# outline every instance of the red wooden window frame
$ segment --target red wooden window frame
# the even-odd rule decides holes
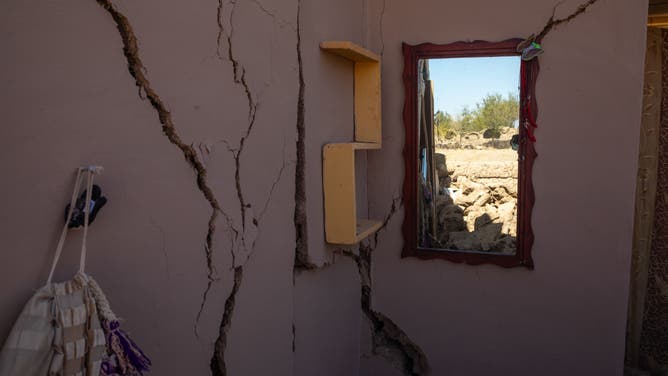
[[[512,39],[500,42],[477,41],[471,42],[459,42],[443,45],[427,43],[416,45],[403,44],[404,66],[403,76],[405,91],[404,117],[405,137],[404,157],[405,163],[405,174],[403,190],[404,211],[405,215],[403,226],[404,245],[401,257],[416,257],[422,259],[443,259],[458,263],[465,263],[473,265],[489,263],[508,268],[520,266],[533,269],[534,265],[531,254],[534,237],[531,225],[531,215],[535,199],[532,181],[532,171],[534,160],[537,156],[531,136],[531,126],[526,127],[528,116],[537,116],[537,106],[535,98],[535,84],[539,69],[538,60],[522,61],[521,66],[520,110],[519,135],[520,139],[518,167],[518,193],[517,250],[514,255],[505,255],[490,253],[424,248],[418,247],[417,236],[417,91],[417,60],[435,58],[511,56],[521,55],[515,49],[522,39]]]

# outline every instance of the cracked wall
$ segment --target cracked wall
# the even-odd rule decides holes
[[[3,339],[25,300],[45,279],[74,167],[92,162],[106,166],[99,182],[109,200],[90,231],[88,271],[97,278],[135,338],[153,358],[154,374],[233,375],[362,375],[423,374],[428,362],[435,374],[485,374],[491,367],[514,374],[532,374],[555,361],[564,369],[613,375],[623,359],[623,303],[611,291],[626,291],[627,234],[622,230],[631,223],[634,142],[635,107],[639,107],[640,90],[643,7],[620,0],[604,0],[569,24],[558,26],[548,34],[539,87],[542,118],[536,166],[536,272],[516,271],[399,259],[403,132],[400,42],[449,42],[461,39],[503,39],[538,32],[552,12],[553,1],[511,1],[497,6],[481,0],[464,4],[422,0],[411,6],[397,0],[327,1],[232,0],[180,2],[84,0],[64,4],[44,1],[26,3],[13,0],[0,3],[0,40],[9,54],[0,63],[0,141],[0,170],[10,184],[0,184],[3,212],[12,214],[0,220],[5,252],[0,268],[1,300],[0,335]],[[385,229],[364,248],[344,250],[324,244],[321,153],[323,144],[353,139],[352,63],[318,50],[319,41],[348,39],[383,54],[383,149],[357,157],[360,211],[387,220]],[[76,268],[78,234],[74,233],[55,277],[64,279]],[[595,198],[580,202],[554,184],[565,171],[581,178],[571,185]],[[128,33],[118,29],[119,14],[126,17],[137,40],[136,56],[124,54]],[[546,226],[555,222],[586,251],[573,265],[574,248]],[[591,182],[614,174],[620,181],[603,192],[591,192]],[[565,228],[573,217],[566,204],[588,208],[579,214],[589,226]],[[591,142],[604,130],[616,142],[591,149]],[[602,82],[619,97],[601,99],[597,94]],[[558,17],[577,5],[577,1],[565,1],[556,12]],[[518,364],[509,353],[519,348],[529,359]],[[619,234],[596,245],[590,238],[609,233]],[[516,318],[518,310],[539,317],[525,322]],[[557,83],[565,80],[578,88],[576,94]],[[300,174],[302,168],[304,203],[300,208]],[[297,158],[302,127],[303,159]],[[572,152],[558,160],[564,144]],[[113,3],[118,15],[102,8]],[[620,221],[599,220],[598,213]],[[562,113],[578,114],[576,122]],[[602,319],[592,313],[606,309]],[[599,58],[609,62],[602,70]]]
[[[311,252],[305,262],[323,266],[334,258],[323,240],[320,154],[323,143],[352,138],[352,71],[350,65],[322,55],[317,43],[330,37],[362,42],[365,18],[354,0],[305,5],[301,13],[303,62],[297,60],[298,1],[244,0],[211,2],[199,1],[187,4],[91,0],[68,4],[7,2],[0,5],[4,43],[13,57],[3,63],[3,120],[14,124],[4,128],[2,170],[15,176],[18,184],[1,188],[6,197],[28,194],[35,196],[28,211],[41,212],[32,223],[47,230],[29,234],[26,226],[7,224],[2,231],[8,247],[29,250],[0,267],[11,291],[2,294],[2,305],[17,307],[1,315],[0,328],[3,338],[28,293],[41,283],[41,274],[50,261],[52,229],[57,227],[72,167],[93,161],[107,168],[99,181],[110,201],[90,235],[89,272],[98,278],[134,336],[154,359],[155,374],[290,374],[313,334],[299,329],[303,319],[294,312],[306,309],[295,294],[306,282],[293,272],[295,262],[295,168],[304,168],[304,188],[310,237],[302,236]],[[338,375],[343,363],[359,369],[359,350],[351,346],[327,364],[301,356],[303,366],[323,367]],[[336,299],[345,300],[346,317],[361,318],[358,292],[345,292]],[[69,244],[57,277],[67,278],[76,258],[75,244]],[[343,334],[350,339],[358,338],[359,326],[346,323],[331,339],[338,344]],[[340,268],[336,278],[357,280],[355,268]],[[298,125],[303,122],[303,157],[298,164]],[[18,163],[11,157],[23,150],[33,150]],[[5,202],[7,210],[20,212],[13,198]],[[332,286],[320,279],[325,297]],[[29,223],[27,211],[15,217]],[[301,340],[292,340],[292,324]],[[264,354],[262,363],[254,360],[258,353]]]
[[[106,174],[98,180],[110,200],[90,237],[89,271],[100,280],[129,329],[154,360],[156,374],[211,374],[210,363],[226,307],[227,295],[236,290],[235,312],[227,320],[251,331],[234,331],[234,324],[228,327],[227,345],[244,352],[266,351],[272,363],[252,364],[258,374],[286,373],[293,367],[288,333],[292,315],[291,301],[293,245],[292,224],[282,215],[292,209],[292,176],[294,172],[294,123],[297,99],[294,45],[295,4],[248,1],[223,4],[224,22],[234,26],[233,42],[235,57],[246,76],[235,75],[224,44],[222,59],[218,57],[216,3],[169,4],[112,2],[118,11],[109,12],[91,0],[66,5],[43,2],[28,8],[14,1],[2,5],[3,31],[22,30],[3,39],[15,58],[4,63],[3,117],[17,126],[4,129],[7,143],[1,169],[17,172],[17,192],[36,194],[35,204],[41,206],[36,224],[45,229],[58,227],[63,195],[69,188],[72,167],[93,161],[106,167]],[[50,260],[51,231],[21,235],[20,227],[7,226],[2,237],[17,248],[30,247],[25,256],[38,261],[27,266],[20,257],[2,266],[22,271],[3,298],[4,305],[17,307],[2,317],[2,338],[28,293],[42,282],[41,274]],[[141,59],[143,70],[134,53],[124,55],[123,46],[134,41],[123,27],[117,28],[120,18],[126,17],[138,42],[137,54]],[[249,367],[246,357],[234,353],[225,359],[231,375]],[[68,276],[76,253],[74,244],[67,247],[65,264],[58,271],[59,279]],[[25,148],[37,151],[17,164],[6,157]],[[243,282],[234,277],[231,250],[246,272]],[[254,94],[255,119],[251,133],[246,90]],[[202,294],[210,281],[212,286],[202,307]],[[26,116],[25,112],[34,105],[41,109]],[[249,297],[268,294],[261,302]],[[138,91],[134,78],[144,87]],[[237,150],[230,154],[227,143]]]
[[[471,375],[505,374],[520,375],[579,375],[590,374],[621,375],[623,367],[626,307],[641,94],[646,1],[600,0],[569,22],[555,26],[543,40],[545,54],[540,57],[541,71],[536,87],[540,112],[534,179],[536,199],[533,215],[535,271],[509,270],[491,266],[466,266],[435,260],[401,259],[401,220],[390,222],[374,253],[373,306],[392,318],[425,352],[434,374]],[[401,42],[415,44],[423,42],[446,43],[462,40],[502,40],[540,32],[558,1],[507,1],[497,4],[482,0],[456,4],[427,0],[409,4],[395,0],[370,1],[371,48],[378,51],[383,47],[383,147],[378,154],[369,154],[369,209],[372,216],[379,216],[387,210],[388,201],[401,190],[403,175],[403,95]],[[361,374],[394,374],[383,361],[362,356]],[[567,0],[556,8],[556,18],[566,17],[585,1]],[[367,337],[361,348],[368,352],[372,341]],[[389,166],[397,166],[397,175],[388,174]],[[606,144],[596,140],[605,133]],[[599,184],[613,179],[613,185]]]
[[[325,143],[336,142],[347,142],[353,139],[353,66],[351,62],[321,51],[317,46],[322,40],[349,40],[363,45],[365,40],[364,25],[366,21],[359,1],[316,2],[302,0],[301,11],[301,42],[305,84],[305,113],[306,141],[305,145],[306,211],[308,220],[307,253],[306,265],[296,268],[294,280],[294,375],[354,375],[359,373],[359,332],[369,327],[363,320],[359,297],[359,279],[356,266],[349,260],[333,253],[337,247],[324,245],[324,219],[322,188],[322,148]],[[361,175],[359,181],[366,180],[365,158],[362,154],[356,166]],[[366,190],[360,189],[358,195],[366,201]],[[328,91],[339,96],[328,95],[325,101],[321,96]]]

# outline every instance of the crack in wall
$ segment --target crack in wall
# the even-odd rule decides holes
[[[284,171],[288,164],[285,157],[285,143],[284,141],[283,150],[283,161],[281,166],[276,177],[273,182],[267,197],[267,199],[264,204],[262,209],[257,216],[254,216],[253,221],[253,225],[258,226],[266,212],[274,192],[278,185],[282,177]]]
[[[219,0],[217,8],[217,23],[218,27],[217,46],[217,55],[220,60],[224,60],[221,52],[223,38],[226,42],[227,52],[227,59],[232,65],[233,82],[242,87],[247,101],[248,111],[248,123],[245,133],[240,139],[236,148],[231,146],[229,142],[223,140],[232,156],[235,162],[235,185],[241,218],[242,235],[242,243],[247,251],[245,233],[248,222],[247,210],[251,208],[251,204],[245,200],[242,187],[241,170],[241,158],[248,139],[254,127],[260,100],[254,95],[246,78],[246,69],[236,56],[234,52],[233,40],[234,34],[234,15],[236,8],[237,0],[227,2],[232,5],[229,20],[229,34],[226,30],[223,21],[223,0]],[[253,216],[251,222],[257,229],[272,196],[273,192],[281,178],[286,164],[284,155],[283,164],[276,178],[273,183],[267,199],[259,216]],[[280,19],[257,0],[249,0],[263,13],[272,18],[274,23],[290,24]],[[255,240],[250,248],[254,250]]]
[[[293,309],[291,338],[293,357],[293,374],[295,369],[294,358],[294,354],[296,351],[296,326],[294,312],[294,291],[296,283],[296,276],[300,271],[317,269],[317,266],[309,261],[308,250],[306,197],[305,184],[305,85],[301,44],[301,0],[297,0],[296,30],[296,51],[298,67],[298,81],[299,85],[297,103],[296,131],[297,135],[296,145],[295,188],[293,221],[295,229],[295,250],[294,254],[292,282],[293,286]]]
[[[296,48],[298,67],[299,85],[297,105],[297,112],[296,129],[297,133],[296,148],[295,189],[295,206],[293,219],[296,233],[294,262],[293,267],[294,272],[304,269],[312,269],[316,266],[310,262],[308,256],[307,217],[306,204],[305,181],[305,104],[304,100],[305,92],[305,87],[301,43],[300,19],[301,15],[301,0],[297,0],[297,24],[296,33],[297,37]]]
[[[399,208],[403,206],[403,200],[401,196],[393,197],[391,205],[390,210],[385,216],[381,225],[378,230],[374,234],[374,249],[378,243],[378,239],[380,232],[384,230],[389,223],[389,222]]]
[[[184,157],[196,174],[196,185],[208,202],[212,210],[209,218],[205,244],[205,248],[207,268],[207,277],[210,284],[215,278],[216,273],[212,258],[213,238],[216,228],[215,224],[219,214],[223,214],[230,229],[235,234],[239,234],[232,224],[231,219],[222,209],[207,181],[207,171],[193,146],[184,143],[177,132],[170,113],[162,100],[152,87],[145,73],[145,68],[139,56],[139,50],[136,36],[127,18],[113,6],[110,0],[96,0],[99,5],[109,13],[116,25],[122,40],[124,56],[126,57],[129,72],[134,79],[141,99],[148,99],[157,114],[162,127],[163,133],[171,143],[179,148]],[[145,96],[141,96],[142,90]]]
[[[219,334],[214,344],[214,354],[210,362],[210,367],[213,376],[227,376],[227,368],[224,356],[227,345],[227,339],[236,302],[236,297],[243,279],[243,266],[236,266],[234,269],[234,281],[232,289],[225,302],[223,316],[219,328]]]
[[[252,221],[253,225],[258,229],[258,233],[252,244],[251,248],[252,252],[248,255],[244,264],[248,262],[255,248],[256,242],[260,235],[260,223],[262,222],[263,218],[267,211],[270,203],[272,200],[273,194],[282,178],[284,171],[288,164],[285,156],[286,152],[286,144],[284,138],[283,149],[283,159],[282,164],[272,184],[266,199],[262,208],[256,216],[254,212]]]
[[[420,347],[395,323],[388,317],[382,313],[374,310],[371,305],[372,292],[371,281],[371,254],[373,249],[367,245],[361,245],[359,250],[360,254],[356,261],[358,266],[362,283],[361,300],[362,310],[372,325],[372,337],[373,351],[390,361],[394,366],[400,366],[405,375],[423,375],[428,374],[429,370],[428,360]]]
[[[569,22],[581,14],[583,14],[591,5],[595,4],[599,0],[589,0],[579,6],[575,11],[566,17],[559,19],[555,19],[556,8],[564,1],[559,2],[554,6],[552,15],[539,34],[534,39],[539,43],[543,40],[545,36],[557,26],[561,24]]]
[[[250,260],[251,254],[248,254],[246,260],[240,265],[236,265],[233,257],[234,273],[234,279],[233,286],[225,301],[224,310],[219,329],[218,336],[214,344],[214,353],[210,362],[210,367],[213,376],[227,376],[227,366],[225,360],[225,353],[227,346],[228,335],[231,324],[236,302],[236,297],[241,285],[243,279],[244,265]],[[274,191],[281,179],[281,177],[286,166],[285,156],[283,162],[277,176],[273,182],[263,209],[257,219],[253,217],[253,224],[259,228],[259,224],[266,211]],[[255,247],[255,240],[252,245],[251,252]],[[234,250],[231,251],[234,257]]]
[[[229,18],[229,34],[225,29],[222,18],[223,8],[223,1],[219,0],[217,10],[217,23],[218,27],[217,44],[217,56],[222,61],[221,45],[224,38],[227,45],[227,59],[232,65],[232,77],[235,84],[241,86],[246,97],[248,109],[248,122],[244,134],[240,139],[236,148],[232,147],[229,142],[223,140],[233,157],[235,164],[235,186],[241,219],[241,240],[243,249],[248,253],[243,263],[237,264],[234,243],[230,250],[232,257],[232,266],[234,270],[234,282],[232,288],[225,301],[225,308],[221,320],[218,336],[214,345],[214,351],[210,363],[211,375],[218,376],[227,375],[227,366],[225,359],[229,329],[231,325],[236,302],[236,298],[242,283],[244,267],[250,259],[254,250],[260,227],[261,222],[286,167],[285,144],[283,150],[283,162],[272,184],[263,206],[258,216],[252,215],[252,223],[258,231],[256,236],[252,243],[250,250],[246,247],[247,210],[253,207],[246,200],[243,193],[241,175],[241,159],[244,149],[256,122],[256,117],[259,106],[259,100],[254,96],[246,77],[246,70],[234,53],[233,39],[234,31],[234,14],[237,2],[231,0],[232,7]],[[269,12],[257,1],[253,1],[264,13],[268,14],[276,21],[275,16]],[[207,301],[205,295],[203,304]]]
[[[272,18],[273,23],[277,24],[280,26],[288,26],[294,31],[296,31],[296,27],[293,23],[279,17],[271,11],[258,0],[248,0],[253,3],[254,3],[259,10],[266,15]]]
[[[358,251],[359,255],[349,250],[341,250],[337,252],[354,260],[358,268],[361,287],[361,308],[370,323],[372,331],[372,349],[373,353],[380,356],[402,371],[405,375],[416,376],[429,374],[430,369],[427,358],[422,349],[395,323],[388,317],[372,308],[372,283],[371,274],[372,252],[376,249],[368,244],[360,244]]]
[[[358,254],[349,249],[339,249],[334,252],[350,258],[356,263],[360,277],[361,293],[361,307],[362,311],[369,321],[372,329],[372,352],[384,358],[406,375],[416,376],[429,374],[430,370],[427,358],[423,351],[400,327],[384,314],[372,309],[372,280],[371,276],[372,254],[377,246],[379,233],[385,229],[396,212],[403,204],[401,197],[394,197],[392,201],[391,208],[385,216],[381,228],[374,234],[373,245],[362,242],[358,248]]]
[[[382,57],[384,53],[385,46],[384,39],[384,32],[383,28],[384,24],[384,19],[386,7],[386,0],[383,0],[382,5],[381,11],[379,19],[379,32],[380,36],[381,46],[380,56]]]
[[[218,32],[217,41],[217,55],[222,61],[221,48],[221,44],[224,33],[227,46],[227,59],[232,65],[232,71],[234,83],[241,86],[245,94],[248,107],[248,123],[245,133],[239,140],[238,147],[233,148],[226,142],[235,162],[235,186],[240,209],[242,233],[242,242],[245,248],[246,211],[251,205],[245,201],[241,184],[241,171],[240,160],[246,144],[245,143],[250,135],[255,124],[256,117],[259,104],[254,98],[251,90],[246,78],[246,69],[235,56],[234,52],[233,43],[234,26],[233,19],[237,1],[231,1],[232,9],[229,18],[230,30],[227,34],[222,20],[223,0],[218,0],[217,15]]]
[[[224,32],[223,19],[223,0],[218,0],[217,8],[216,12],[218,32],[217,31],[216,48],[216,55],[219,59],[223,59],[220,51],[222,43],[221,43]]]

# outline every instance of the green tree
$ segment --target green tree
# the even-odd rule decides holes
[[[476,117],[475,122],[478,124],[479,130],[486,129],[490,129],[499,130],[504,127],[513,127],[519,116],[519,101],[516,95],[510,94],[504,99],[501,94],[488,94],[482,101],[476,105]]]
[[[458,119],[459,123],[459,128],[460,132],[473,132],[477,131],[477,120],[476,122],[477,115],[475,111],[471,111],[468,107],[464,107]]]

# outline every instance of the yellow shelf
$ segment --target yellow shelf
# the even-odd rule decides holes
[[[646,26],[653,27],[664,27],[668,26],[668,16],[664,15],[659,15],[661,16],[648,16],[648,25]]]
[[[370,142],[380,144],[382,139],[381,128],[381,70],[380,57],[374,53],[347,41],[328,41],[320,43],[320,49],[341,56],[354,62],[354,94],[355,142]]]
[[[381,145],[377,143],[361,142],[351,142],[347,143],[330,143],[325,145],[326,147],[329,146],[329,147],[344,146],[350,147],[354,150],[367,150],[380,149]]]
[[[326,144],[323,149],[323,179],[325,210],[325,226],[326,242],[334,244],[353,245],[376,232],[382,225],[382,221],[359,218],[357,212],[355,172],[355,150],[372,150],[381,148],[381,111],[380,56],[348,41],[327,41],[320,44],[322,50],[341,56],[354,62],[355,142]]]
[[[349,41],[324,41],[320,43],[320,48],[329,52],[336,54],[353,61],[358,62],[380,62],[380,56]]]
[[[357,243],[377,230],[382,222],[358,218],[357,213],[355,170],[355,150],[378,149],[379,145],[360,143],[337,143],[335,144],[325,144],[323,151],[323,179],[325,206],[325,231],[327,243],[350,245]]]

